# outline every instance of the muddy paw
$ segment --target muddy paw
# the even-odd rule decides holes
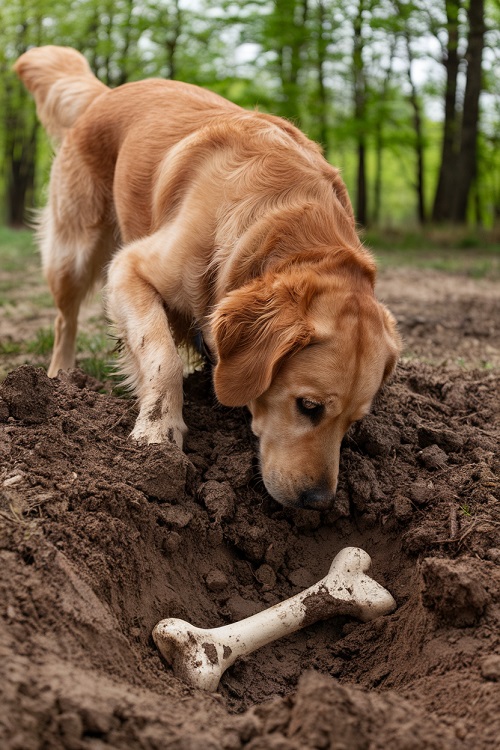
[[[130,435],[132,439],[143,445],[154,444],[160,444],[169,442],[176,444],[182,451],[184,438],[187,433],[187,427],[182,421],[180,425],[167,423],[162,420],[154,421],[143,419],[139,416],[135,426]]]

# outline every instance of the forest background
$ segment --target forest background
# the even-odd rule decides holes
[[[207,87],[248,108],[257,108],[289,118],[323,146],[328,160],[342,169],[360,225],[388,228],[434,224],[465,225],[493,230],[500,216],[500,0],[237,0],[214,2],[203,0],[72,0],[0,0],[0,223],[21,227],[32,209],[43,202],[50,166],[51,148],[35,116],[34,104],[11,71],[12,64],[28,47],[49,44],[71,45],[84,53],[97,76],[111,87],[150,76],[179,79]]]

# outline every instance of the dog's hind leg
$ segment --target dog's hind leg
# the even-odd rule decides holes
[[[48,371],[49,377],[55,377],[60,370],[67,370],[75,365],[76,340],[79,312],[81,304],[102,272],[105,263],[109,258],[113,249],[112,229],[108,226],[93,227],[85,231],[80,227],[78,232],[72,232],[67,225],[58,225],[54,222],[50,206],[45,209],[39,228],[39,241],[44,272],[57,308],[54,333],[54,343],[51,361]]]
[[[152,443],[175,442],[181,449],[187,429],[182,417],[183,395],[183,366],[169,324],[168,313],[170,283],[166,278],[171,279],[175,273],[169,261],[169,247],[173,246],[167,231],[134,242],[117,253],[109,267],[106,295],[107,311],[116,328],[116,334],[123,344],[121,369],[138,398],[140,411],[131,437],[141,442]]]

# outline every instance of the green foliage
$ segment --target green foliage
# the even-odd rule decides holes
[[[25,218],[13,199],[12,182],[24,183],[21,210],[42,204],[52,151],[36,119],[33,103],[9,69],[17,57],[31,45],[58,44],[73,46],[84,53],[96,74],[111,87],[149,76],[177,78],[210,88],[243,106],[271,111],[291,119],[324,146],[327,157],[343,169],[352,197],[356,197],[359,140],[364,140],[367,156],[368,216],[380,224],[394,225],[416,220],[416,151],[421,137],[425,158],[425,205],[431,211],[440,158],[443,69],[438,60],[446,57],[446,0],[379,0],[221,0],[216,4],[207,0],[75,0],[71,3],[61,0],[0,0],[0,165],[0,194],[3,211],[0,220],[18,223]],[[478,176],[471,200],[470,220],[474,223],[492,227],[500,213],[500,162],[499,149],[500,99],[499,6],[497,0],[487,0],[487,52],[484,59],[484,97],[480,136]],[[466,13],[458,13],[460,55],[465,50],[467,29]],[[421,136],[417,137],[414,119],[415,102],[424,113]],[[411,100],[410,72],[415,89]]]

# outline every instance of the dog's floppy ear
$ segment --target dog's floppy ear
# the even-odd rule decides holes
[[[211,326],[216,346],[218,360],[214,373],[214,386],[218,400],[226,406],[242,406],[257,398],[268,389],[277,370],[284,357],[298,351],[309,343],[313,331],[308,327],[305,313],[312,294],[305,283],[284,283],[282,279],[263,277],[255,280],[244,286],[231,292],[219,303],[211,317]]]

